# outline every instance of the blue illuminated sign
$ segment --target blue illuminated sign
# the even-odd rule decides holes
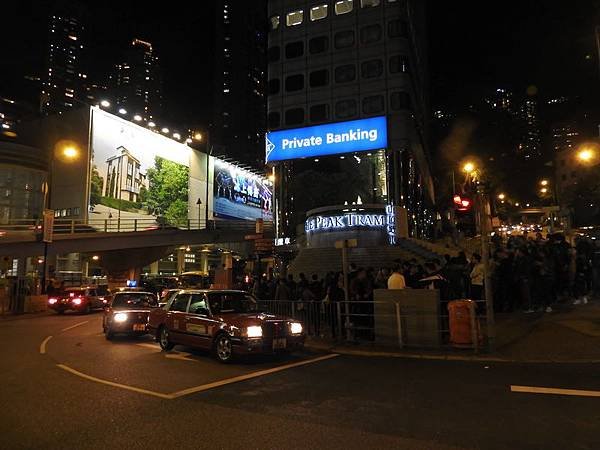
[[[387,147],[387,125],[386,116],[322,125],[310,127],[278,131],[267,133],[266,140],[266,162],[270,162],[310,157],[322,156],[381,149]]]

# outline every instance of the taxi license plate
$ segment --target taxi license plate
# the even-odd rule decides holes
[[[146,329],[146,328],[145,324],[133,324],[133,331],[145,331]]]
[[[285,338],[276,338],[274,339],[273,340],[273,350],[284,349],[287,347],[287,339]]]

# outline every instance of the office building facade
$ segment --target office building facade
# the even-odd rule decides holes
[[[279,236],[300,238],[313,211],[328,207],[347,206],[340,213],[350,210],[382,210],[388,205],[403,211],[406,232],[411,236],[427,237],[433,228],[434,191],[427,145],[428,137],[427,64],[425,52],[425,14],[423,1],[357,0],[328,1],[302,0],[270,0],[268,6],[269,27],[268,54],[268,130],[273,132],[383,118],[387,132],[386,144],[368,151],[354,152],[352,146],[334,156],[290,159],[273,164],[276,183],[276,210]]]

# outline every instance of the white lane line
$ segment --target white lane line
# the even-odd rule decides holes
[[[53,336],[49,336],[45,338],[40,345],[39,353],[41,354],[45,354],[46,352],[46,346],[49,340],[52,339]]]
[[[511,392],[539,394],[564,395],[569,396],[592,397],[600,397],[600,391],[581,390],[571,389],[549,388],[529,386],[510,385]]]
[[[180,360],[185,361],[196,361],[198,360],[192,358],[193,355],[190,353],[180,352],[176,352],[178,353],[165,354],[165,357],[168,359]]]
[[[97,383],[119,388],[164,399],[171,399],[175,398],[172,395],[166,394],[126,385],[94,377],[83,373],[62,364],[58,364],[57,366],[62,369],[72,374],[77,376]]]
[[[331,354],[286,365],[251,373],[203,385],[190,388],[175,392],[170,395],[174,398],[182,397],[183,396],[205,391],[226,385],[243,381],[250,379],[259,377],[278,372],[305,365],[327,360],[339,356],[339,354]]]
[[[162,351],[158,344],[142,343],[137,343],[136,345],[140,347],[148,348],[156,351],[161,352]]]
[[[77,327],[85,324],[89,322],[90,321],[85,321],[78,323],[69,327],[62,329],[61,332],[65,332],[69,330],[73,329]]]

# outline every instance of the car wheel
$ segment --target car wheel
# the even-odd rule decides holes
[[[159,334],[159,344],[162,350],[167,351],[172,350],[174,346],[174,344],[170,341],[169,337],[169,333],[168,329],[164,326],[163,325],[160,329]]]
[[[230,362],[233,356],[231,339],[229,335],[223,333],[218,336],[215,341],[214,346],[214,353],[219,362],[226,363]]]
[[[86,314],[86,315],[91,313],[91,307],[89,303],[87,303],[85,307],[82,312],[84,313],[82,314]]]

